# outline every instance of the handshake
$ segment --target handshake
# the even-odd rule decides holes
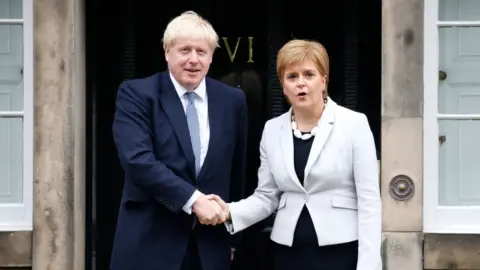
[[[212,194],[208,195],[202,195],[194,202],[192,209],[193,213],[197,216],[198,220],[201,224],[208,225],[214,225],[221,224],[230,219],[230,215],[228,205],[217,195]]]

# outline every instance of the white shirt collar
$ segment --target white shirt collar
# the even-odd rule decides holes
[[[181,86],[171,73],[169,73],[171,79],[175,89],[179,97],[182,99],[186,92],[188,92],[189,91],[182,86]],[[202,101],[206,100],[206,88],[205,77],[200,83],[200,85],[194,90],[193,90]]]

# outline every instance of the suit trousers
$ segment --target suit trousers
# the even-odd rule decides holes
[[[187,249],[187,251],[183,260],[181,270],[202,270],[201,263],[199,258],[196,231],[198,230],[194,229],[193,228]]]

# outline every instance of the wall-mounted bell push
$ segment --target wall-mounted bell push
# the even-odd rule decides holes
[[[389,192],[390,194],[395,200],[400,201],[407,201],[413,197],[415,189],[415,184],[411,178],[409,176],[405,175],[398,175],[391,179],[389,187]]]

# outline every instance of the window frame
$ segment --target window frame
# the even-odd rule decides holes
[[[11,112],[0,111],[0,118],[22,118],[23,122],[23,198],[23,203],[0,203],[0,231],[29,231],[33,230],[33,185],[34,181],[33,177],[34,167],[34,73],[34,48],[33,17],[33,0],[13,0],[16,1],[22,1],[22,19],[0,19],[0,25],[23,25],[23,84],[24,88],[23,111],[9,111]]]
[[[438,197],[439,191],[439,152],[438,145],[439,127],[438,120],[454,120],[458,121],[467,120],[480,120],[480,114],[463,115],[455,114],[441,114],[438,109],[439,65],[439,28],[470,26],[480,26],[480,21],[439,21],[439,0],[425,0],[424,5],[424,94],[423,141],[424,145],[423,154],[424,158],[423,177],[423,187],[424,205],[423,210],[424,232],[431,233],[480,234],[480,206],[440,206]]]

